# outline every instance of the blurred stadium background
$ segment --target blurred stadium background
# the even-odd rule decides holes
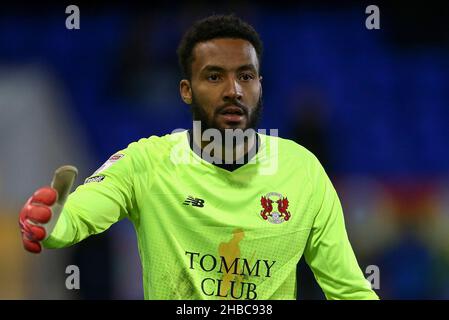
[[[248,1],[218,6],[210,4],[166,1],[164,6],[79,3],[81,14],[81,30],[66,30],[66,4],[3,5],[0,14],[0,197],[0,299],[142,299],[141,273],[133,228],[128,221],[121,222],[103,234],[93,237],[74,247],[33,256],[22,249],[17,220],[19,208],[36,188],[49,183],[56,167],[70,162],[80,168],[79,184],[113,153],[141,137],[160,135],[189,126],[190,114],[179,98],[178,85],[180,78],[175,50],[182,34],[193,21],[213,13],[235,13],[251,22],[261,34],[265,47],[262,69],[265,107],[261,128],[279,128],[281,136],[296,140],[317,154],[334,182],[343,204],[349,236],[362,269],[374,264],[380,268],[380,289],[376,290],[383,299],[449,299],[449,17],[447,5],[436,3],[413,7],[408,3],[380,4],[381,30],[366,30],[365,24],[367,3],[348,1],[344,5],[318,1],[284,5],[263,5]],[[323,295],[305,264],[300,262],[298,296],[302,299],[322,299]],[[79,265],[81,272],[81,290],[68,291],[65,287],[65,267],[71,264]]]

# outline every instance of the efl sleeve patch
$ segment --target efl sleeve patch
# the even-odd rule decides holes
[[[102,165],[102,166],[93,173],[93,175],[95,175],[107,169],[108,168],[126,155],[118,153],[113,155]]]

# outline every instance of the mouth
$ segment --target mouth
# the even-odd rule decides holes
[[[245,112],[243,108],[233,105],[223,108],[219,113],[219,115],[226,123],[231,124],[236,124],[241,123],[245,115]]]
[[[243,109],[243,108],[233,105],[229,106],[228,106],[222,109],[220,112],[221,115],[235,115],[242,116],[246,113],[245,112]]]

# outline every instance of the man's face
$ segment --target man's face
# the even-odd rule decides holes
[[[190,83],[185,80],[181,81],[181,93],[185,98],[186,94],[191,101],[194,120],[201,120],[203,129],[216,128],[222,131],[226,129],[241,129],[254,128],[260,115],[261,107],[261,87],[258,58],[254,48],[248,41],[240,39],[229,39],[215,39],[197,44],[193,51],[193,62],[191,68],[191,79]]]

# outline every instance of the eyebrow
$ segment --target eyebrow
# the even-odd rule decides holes
[[[201,71],[201,73],[208,72],[225,72],[226,70],[226,69],[220,66],[216,65],[206,65]],[[237,68],[237,71],[250,70],[257,71],[254,65],[252,64],[246,64]]]

